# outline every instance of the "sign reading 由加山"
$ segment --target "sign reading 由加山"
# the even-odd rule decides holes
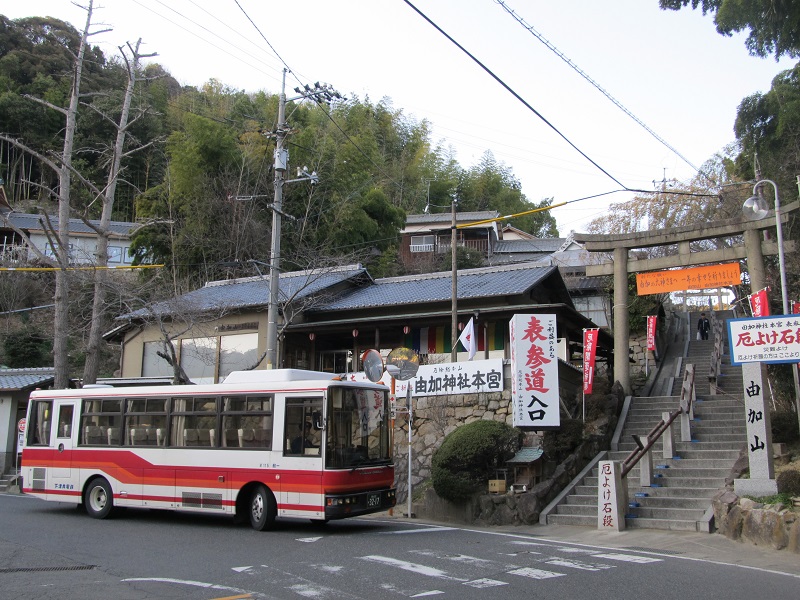
[[[741,285],[740,263],[730,263],[717,265],[654,272],[638,273],[636,277],[637,283],[637,294],[642,295],[666,293],[678,291],[711,289],[727,285]]]
[[[526,315],[514,315],[510,322],[510,336],[513,422],[514,426],[519,426],[536,428],[556,427],[560,425],[556,316],[551,314],[528,314]]]

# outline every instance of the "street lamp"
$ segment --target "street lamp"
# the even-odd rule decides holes
[[[753,221],[765,218],[769,211],[768,205],[758,190],[759,186],[766,183],[771,184],[774,190],[775,206],[775,216],[781,288],[783,314],[788,316],[789,312],[788,292],[786,278],[785,261],[779,196],[777,186],[773,181],[766,179],[757,182],[752,190],[754,195],[746,200],[743,205],[743,212],[746,219]],[[793,366],[792,370],[795,392],[795,399],[798,416],[798,420],[800,424],[800,379],[797,368]]]
[[[775,203],[775,218],[776,224],[779,265],[783,310],[784,315],[789,314],[787,285],[786,281],[785,262],[783,243],[782,226],[780,212],[780,203],[777,186],[772,180],[765,179],[759,181],[754,185],[753,192],[754,195],[745,201],[742,208],[745,218],[752,221],[760,220],[766,217],[769,211],[769,207],[763,196],[758,193],[758,188],[763,184],[768,183],[772,185],[774,191]]]

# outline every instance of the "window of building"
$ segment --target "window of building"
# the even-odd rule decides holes
[[[417,236],[411,236],[410,247],[410,251],[413,253],[428,253],[434,251],[436,238],[434,235],[419,235]]]
[[[222,380],[233,371],[240,370],[244,370],[253,366],[258,358],[258,333],[243,334],[220,336],[219,366],[218,373],[218,380]]]
[[[156,342],[144,342],[142,365],[142,377],[170,377],[174,374],[172,368],[165,359],[158,355],[158,352],[163,352],[163,345],[160,341]]]

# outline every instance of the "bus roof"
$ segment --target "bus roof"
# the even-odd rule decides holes
[[[331,380],[338,376],[331,373],[316,371],[297,369],[272,369],[269,370],[232,371],[225,379],[223,384],[249,383],[282,382],[297,381],[324,380]]]

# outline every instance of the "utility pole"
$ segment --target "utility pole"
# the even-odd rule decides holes
[[[271,238],[269,296],[266,339],[266,369],[278,368],[278,346],[277,323],[279,308],[280,244],[283,191],[283,184],[309,180],[313,185],[319,182],[316,172],[308,173],[305,168],[298,170],[298,178],[289,180],[285,179],[289,156],[288,150],[284,146],[289,131],[285,113],[287,100],[285,90],[287,69],[283,69],[282,88],[279,97],[278,121],[275,133],[276,145],[274,156],[274,199],[272,207],[273,214]],[[342,99],[341,95],[326,84],[316,83],[312,87],[306,84],[303,89],[295,88],[299,96],[289,99],[291,101],[310,98],[318,102],[330,102],[334,99]]]
[[[457,200],[454,196],[451,203],[451,279],[452,285],[451,294],[452,298],[451,303],[451,362],[457,362],[458,324],[457,301],[457,252],[456,250],[457,236],[456,204]]]

